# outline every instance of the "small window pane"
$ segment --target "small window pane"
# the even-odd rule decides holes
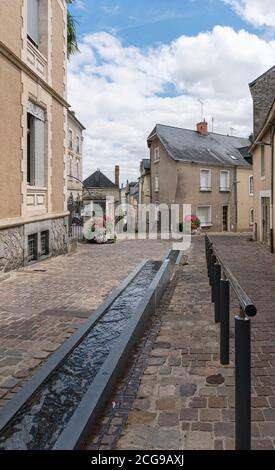
[[[27,32],[30,39],[37,45],[39,45],[39,0],[27,0]]]

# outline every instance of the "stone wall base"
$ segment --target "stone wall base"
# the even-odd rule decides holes
[[[28,253],[28,242],[29,236],[36,234],[37,244],[37,252],[35,261],[39,261],[51,256],[56,256],[67,253],[68,249],[68,224],[67,217],[52,219],[31,223],[10,228],[0,230],[0,273],[7,272],[27,265],[30,263]],[[41,234],[43,232],[48,232],[48,249],[46,254],[42,253]]]

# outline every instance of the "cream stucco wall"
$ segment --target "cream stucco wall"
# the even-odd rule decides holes
[[[237,209],[238,207],[237,215],[237,219],[238,231],[242,231],[253,230],[253,224],[250,223],[250,218],[249,214],[251,209],[254,209],[254,202],[253,195],[249,195],[249,177],[253,175],[253,168],[249,169],[237,169]]]

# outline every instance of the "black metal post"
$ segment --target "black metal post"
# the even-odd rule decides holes
[[[220,265],[217,261],[214,266],[214,292],[215,312],[215,321],[216,323],[220,322],[220,289],[221,271],[221,267]]]
[[[208,273],[209,283],[211,286],[211,257],[213,252],[211,246],[209,246],[208,251]]]
[[[216,261],[216,257],[213,253],[211,256],[211,265],[210,280],[210,284],[212,287],[212,302],[214,302],[214,298],[215,294],[214,289],[214,268]]]
[[[250,319],[244,315],[243,311],[241,310],[239,315],[235,316],[235,444],[236,450],[250,450],[251,446],[251,328]]]
[[[225,279],[220,279],[220,319],[221,323],[220,328],[220,363],[223,365],[228,365],[230,361],[229,356],[229,342],[230,322],[229,318],[230,302],[230,286],[229,281]]]

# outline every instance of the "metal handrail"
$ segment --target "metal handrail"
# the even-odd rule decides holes
[[[220,361],[221,365],[228,365],[230,362],[230,285],[235,293],[239,302],[240,308],[239,314],[235,315],[235,414],[235,448],[239,450],[246,450],[251,449],[251,323],[250,318],[256,315],[257,311],[256,307],[239,283],[231,271],[226,265],[219,252],[207,234],[205,236],[205,245],[207,266],[209,281],[212,291],[212,301],[214,304],[214,315],[215,323],[220,323]]]
[[[210,237],[206,234],[208,240],[212,247],[213,252],[218,260],[227,279],[229,281],[232,288],[237,297],[241,307],[243,311],[247,316],[252,317],[257,314],[257,309],[253,302],[242,287],[240,285],[238,281],[229,268],[225,264],[218,250],[214,245]]]

